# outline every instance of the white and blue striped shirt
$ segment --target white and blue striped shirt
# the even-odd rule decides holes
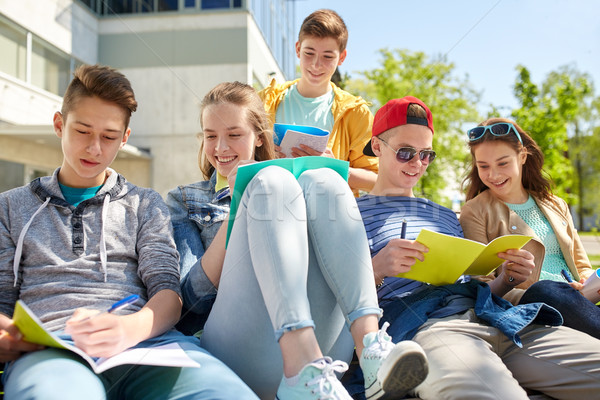
[[[427,199],[401,196],[379,196],[367,195],[356,199],[365,226],[372,257],[376,255],[391,239],[400,238],[402,222],[407,221],[406,239],[415,240],[422,228],[449,235],[463,237],[463,232],[456,214],[451,210]],[[407,295],[425,284],[415,281],[402,278],[391,277],[385,279],[385,283],[378,291],[379,300],[385,300],[395,296]]]

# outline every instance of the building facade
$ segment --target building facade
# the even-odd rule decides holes
[[[62,96],[75,68],[82,63],[111,65],[124,73],[132,83],[139,105],[131,120],[132,133],[128,145],[120,153],[112,166],[134,183],[154,188],[162,194],[179,184],[202,179],[197,164],[200,101],[208,90],[220,82],[238,80],[262,89],[272,77],[279,80],[292,79],[295,71],[294,3],[287,0],[80,0],[0,0],[0,134],[0,191],[24,184],[36,176],[48,174],[62,163],[60,143],[51,126],[52,117],[62,104]]]

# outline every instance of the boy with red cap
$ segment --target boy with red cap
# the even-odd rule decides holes
[[[457,398],[528,399],[524,387],[537,390],[555,398],[583,398],[600,389],[600,341],[586,334],[561,326],[562,318],[556,310],[542,303],[515,306],[492,294],[488,284],[466,278],[464,282],[439,287],[395,276],[400,273],[409,271],[416,259],[423,260],[429,249],[414,240],[422,228],[462,238],[463,232],[454,212],[426,199],[414,197],[413,188],[437,154],[432,148],[434,130],[432,113],[420,99],[408,96],[387,102],[375,115],[371,141],[364,149],[365,154],[379,157],[379,175],[372,191],[357,200],[368,236],[380,305],[384,312],[381,323],[390,322],[388,332],[395,342],[411,338],[424,348],[429,364],[429,376],[414,391],[422,399]],[[526,251],[510,250],[499,254],[505,261],[533,268],[533,261]],[[407,223],[405,238],[401,235],[403,222]]]

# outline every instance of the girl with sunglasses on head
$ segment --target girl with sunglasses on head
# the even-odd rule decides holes
[[[467,132],[472,158],[471,168],[465,181],[467,200],[461,211],[460,221],[466,238],[486,243],[500,236],[510,234],[522,234],[534,237],[523,249],[528,251],[534,259],[534,268],[528,268],[526,264],[505,263],[490,276],[481,278],[488,281],[494,292],[503,296],[514,304],[544,302],[559,310],[563,316],[565,325],[600,338],[600,309],[577,292],[583,287],[583,282],[594,272],[573,223],[568,206],[564,200],[552,194],[550,180],[543,175],[544,156],[536,142],[516,123],[508,119],[492,118]],[[566,283],[571,276],[574,282]]]

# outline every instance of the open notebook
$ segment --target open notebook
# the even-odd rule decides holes
[[[13,321],[23,335],[25,341],[51,347],[68,350],[77,354],[86,361],[97,374],[119,365],[132,364],[179,367],[201,367],[198,363],[190,358],[177,343],[168,344],[150,348],[131,348],[111,357],[105,358],[95,358],[88,355],[82,350],[66,342],[53,333],[45,329],[42,323],[32,311],[20,299],[16,304],[13,316]]]

